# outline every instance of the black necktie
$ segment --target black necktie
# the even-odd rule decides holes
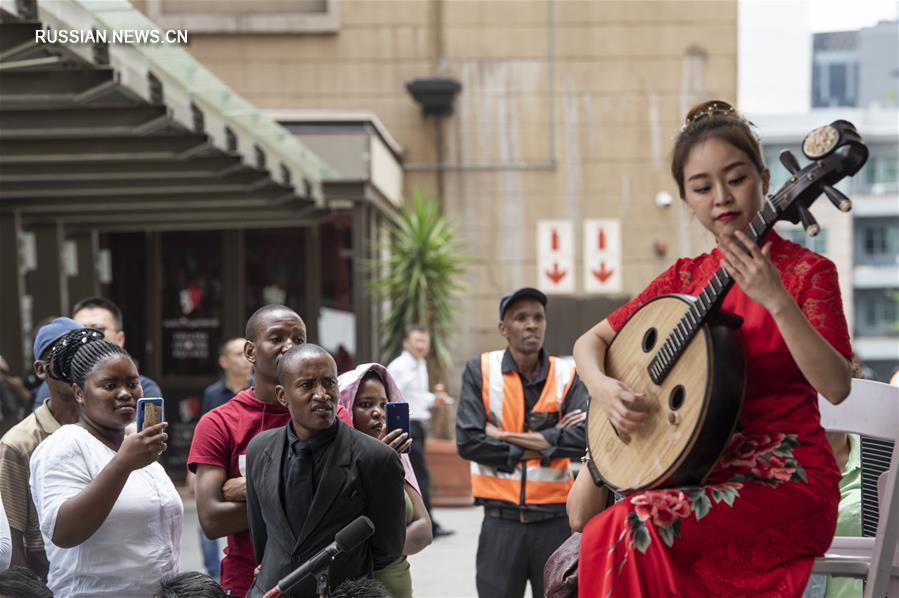
[[[285,496],[285,508],[289,523],[295,536],[299,537],[312,504],[315,488],[313,472],[314,466],[311,448],[306,444],[299,448],[294,457],[288,472]]]

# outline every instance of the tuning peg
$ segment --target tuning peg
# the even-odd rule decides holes
[[[810,211],[804,205],[797,205],[797,209],[799,214],[801,223],[808,235],[813,237],[818,235],[820,231],[820,228]]]
[[[851,210],[852,204],[851,200],[839,190],[829,185],[822,185],[821,187],[823,192],[834,205],[840,210],[844,212],[847,212]]]
[[[783,150],[779,155],[779,159],[783,166],[792,174],[796,174],[800,170],[800,166],[797,160],[793,154],[788,150]]]

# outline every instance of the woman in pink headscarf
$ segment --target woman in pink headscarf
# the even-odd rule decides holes
[[[406,537],[402,556],[389,566],[375,572],[375,578],[383,583],[394,598],[412,598],[412,589],[410,568],[406,557],[419,552],[432,542],[432,525],[424,504],[408,455],[404,453],[414,440],[400,429],[386,434],[386,402],[406,402],[385,366],[369,362],[339,376],[340,403],[350,414],[354,429],[380,440],[398,451],[405,471],[405,485]]]

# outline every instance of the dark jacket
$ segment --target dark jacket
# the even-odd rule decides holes
[[[487,415],[483,404],[481,358],[477,357],[469,361],[464,370],[456,417],[456,440],[458,453],[462,458],[495,468],[502,472],[512,472],[518,466],[524,451],[522,447],[487,436],[485,431]],[[561,457],[578,459],[584,455],[586,448],[586,424],[582,423],[568,428],[558,428],[553,425],[539,431],[551,446],[540,453],[544,465],[549,465],[550,459]],[[549,369],[549,355],[541,348],[537,373],[529,379],[521,373],[510,352],[507,348],[502,361],[502,374],[517,370],[521,379],[526,403],[524,421],[528,422],[533,407],[537,402],[544,387]],[[563,401],[561,411],[566,414],[576,409],[586,412],[589,395],[577,374]],[[523,510],[565,512],[565,504],[515,505],[502,501],[476,498],[475,503],[481,505],[519,508]]]
[[[298,539],[292,532],[280,499],[280,490],[287,431],[286,426],[266,431],[254,438],[248,446],[246,467],[248,523],[255,556],[261,568],[247,596],[252,598],[261,596],[281,579],[333,541],[336,533],[360,515],[369,516],[375,527],[375,534],[354,551],[337,556],[330,568],[331,587],[335,588],[343,580],[372,575],[374,569],[381,569],[396,560],[401,554],[405,538],[404,486],[403,469],[397,453],[384,444],[339,422],[337,434],[327,451],[322,475],[308,516]],[[315,581],[308,577],[287,596],[302,597],[315,596]]]

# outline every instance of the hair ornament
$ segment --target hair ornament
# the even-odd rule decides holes
[[[733,106],[726,102],[721,100],[712,100],[702,103],[696,106],[686,115],[684,124],[681,128],[682,132],[696,123],[705,119],[715,117],[733,118],[741,121],[748,122],[736,110]]]

